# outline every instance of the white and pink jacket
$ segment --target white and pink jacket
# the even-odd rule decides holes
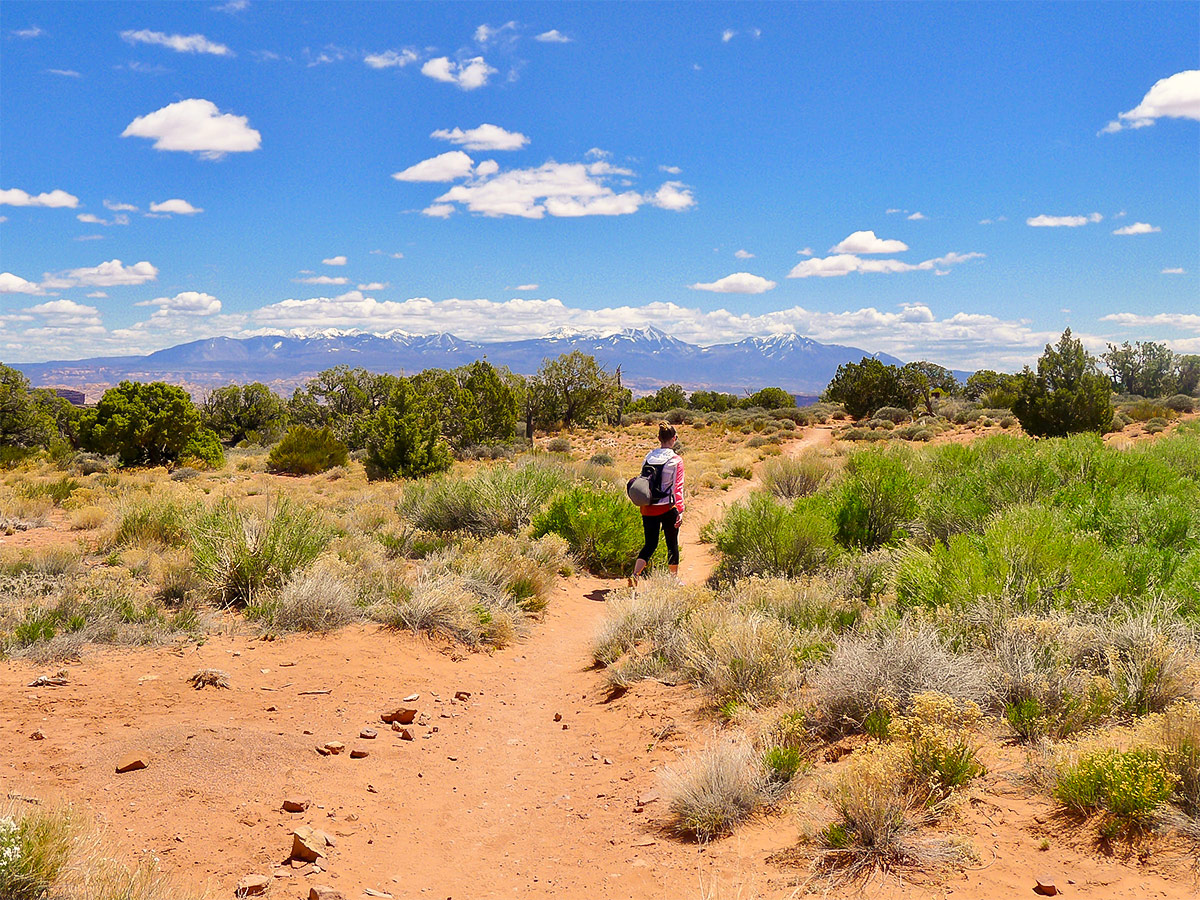
[[[654,466],[663,466],[661,484],[653,486],[663,493],[670,487],[671,496],[670,501],[640,508],[643,516],[659,516],[674,507],[681,516],[684,510],[684,466],[683,459],[672,448],[660,447],[648,453],[643,463]]]

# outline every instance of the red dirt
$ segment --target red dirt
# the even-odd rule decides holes
[[[309,884],[328,883],[357,899],[367,888],[401,898],[649,898],[795,896],[805,870],[771,865],[766,857],[797,846],[796,820],[780,813],[752,821],[730,838],[700,847],[667,836],[665,803],[654,798],[658,769],[710,739],[716,725],[693,690],[647,682],[614,699],[607,699],[587,651],[612,583],[584,576],[560,582],[544,619],[524,642],[490,655],[372,626],[351,627],[331,636],[298,635],[267,642],[241,634],[212,636],[200,647],[92,651],[68,670],[68,686],[26,687],[43,670],[15,660],[0,668],[0,792],[75,802],[108,826],[108,837],[123,853],[157,855],[166,870],[223,898],[246,873],[276,874],[272,897],[307,898]],[[973,871],[893,875],[869,887],[871,897],[1005,898],[1032,895],[1035,875],[1051,872],[1064,894],[1098,898],[1193,897],[1196,885],[1179,853],[1158,853],[1147,861],[1107,856],[1053,816],[1052,804],[1004,777],[1024,767],[1018,752],[992,745],[987,775],[956,825],[982,859]],[[683,579],[696,582],[709,574],[711,558],[695,537],[701,524],[754,485],[748,482],[687,512]],[[285,866],[292,829],[304,823],[335,837],[326,872],[316,876]],[[409,742],[380,722],[380,714],[412,694],[428,721]],[[192,690],[186,678],[208,666],[228,673],[231,689]],[[366,759],[319,755],[316,746],[334,740],[370,751]],[[149,768],[117,776],[117,761],[132,750],[150,753]],[[284,813],[279,806],[289,795],[312,799],[306,813]],[[787,450],[830,441],[828,429],[814,429]],[[367,726],[379,732],[373,741],[357,737]],[[1044,836],[1052,849],[1037,851]]]

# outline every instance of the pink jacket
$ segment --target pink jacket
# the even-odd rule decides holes
[[[674,502],[641,507],[642,516],[655,516],[662,515],[674,507],[681,516],[684,510],[684,465],[682,457],[667,448],[658,448],[647,455],[646,462],[656,465],[664,464],[663,456],[668,454],[663,472],[664,479],[672,477],[672,472],[674,480],[673,494]]]

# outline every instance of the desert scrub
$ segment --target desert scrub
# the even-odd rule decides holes
[[[260,620],[267,628],[282,631],[330,632],[361,618],[362,613],[356,604],[358,598],[354,589],[337,573],[325,567],[316,566],[306,571],[294,573],[277,595],[261,595],[246,607],[247,618]]]
[[[371,607],[372,616],[390,627],[449,638],[471,646],[485,645],[503,648],[517,637],[519,623],[524,617],[522,611],[503,594],[486,590],[455,573],[440,572],[431,574],[422,574],[411,588],[397,590],[385,601]]]
[[[830,462],[822,455],[810,451],[798,457],[772,459],[763,466],[762,481],[764,489],[782,499],[792,500],[812,494],[822,487],[831,477],[832,468]]]
[[[592,653],[596,664],[612,666],[640,644],[663,649],[672,648],[667,652],[677,657],[676,645],[682,632],[682,623],[692,609],[711,600],[711,593],[703,588],[678,584],[673,578],[651,577],[642,581],[636,590],[619,590],[610,594],[606,604],[605,615],[592,641]]]
[[[730,833],[737,824],[753,813],[764,800],[767,779],[763,770],[761,756],[748,744],[719,739],[700,752],[688,756],[663,771],[661,778],[673,829],[677,834],[702,842]]]
[[[978,749],[972,736],[983,718],[978,705],[971,701],[960,701],[935,692],[924,692],[913,697],[906,713],[899,713],[891,703],[882,707],[887,713],[885,730],[889,740],[904,742],[909,752],[910,779],[928,807],[935,805],[982,773],[983,769],[977,759]]]
[[[500,532],[515,533],[528,525],[535,514],[542,509],[551,496],[568,486],[572,480],[571,474],[561,465],[550,462],[528,461],[518,466],[501,465],[478,471],[468,478],[440,477],[414,482],[407,486],[400,504],[400,512],[419,529],[442,534],[463,531],[478,535],[490,535]]]
[[[535,540],[502,534],[484,540],[468,539],[429,558],[426,568],[427,575],[442,572],[460,575],[481,594],[501,594],[524,613],[535,613],[544,610],[549,601],[549,594],[558,575],[573,571],[567,543],[556,535],[547,535]]]
[[[837,540],[844,546],[871,550],[897,542],[906,536],[912,520],[916,518],[919,510],[917,499],[919,483],[910,470],[908,454],[863,451],[851,455],[846,464],[846,475],[841,482],[834,503],[834,519],[837,530]]]
[[[102,535],[100,542],[101,548],[108,549],[153,544],[165,547],[177,547],[186,544],[192,523],[200,508],[199,503],[181,501],[171,497],[124,500],[118,507],[110,523],[112,532]]]
[[[309,475],[324,472],[337,466],[345,466],[348,461],[348,446],[337,438],[328,427],[317,429],[298,425],[291,427],[267,457],[267,471],[278,474]]]
[[[554,533],[565,539],[581,564],[597,576],[617,576],[630,571],[635,557],[643,542],[642,517],[621,490],[586,485],[578,485],[556,495],[532,521],[532,532],[535,538]],[[660,549],[656,556],[666,553],[660,541]]]
[[[72,821],[67,810],[46,810],[35,808],[30,810],[11,810],[7,815],[0,815],[0,896],[10,900],[43,900],[59,882],[70,860],[72,847]]]
[[[1080,814],[1104,813],[1104,819],[1100,827],[1103,836],[1112,837],[1144,830],[1152,824],[1155,816],[1171,797],[1178,778],[1168,769],[1161,753],[1148,748],[1133,748],[1125,751],[1110,748],[1085,751],[1069,757],[1056,768],[1054,795],[1065,808]]]
[[[861,618],[865,610],[865,604],[845,597],[829,579],[817,577],[786,578],[754,576],[736,581],[723,592],[730,602],[745,608],[757,610],[780,621],[795,631],[831,636],[852,628]]]
[[[285,498],[262,514],[248,513],[229,499],[223,500],[207,512],[198,516],[191,530],[191,547],[196,571],[212,597],[222,603],[243,605],[252,601],[258,592],[279,588],[291,573],[308,565],[326,548],[333,533],[313,510],[297,505]]]
[[[917,695],[932,692],[985,706],[991,698],[985,669],[978,655],[953,652],[932,628],[901,626],[894,629],[846,636],[839,640],[829,659],[809,674],[816,706],[814,717],[822,729],[832,733],[858,732],[864,730],[869,716],[880,711],[905,714]]]
[[[839,552],[829,515],[815,498],[785,503],[761,491],[731,508],[720,522],[706,532],[722,555],[713,577],[720,582],[753,575],[793,577],[818,570],[832,562]]]
[[[753,708],[770,705],[783,696],[794,681],[795,667],[794,663],[795,635],[782,623],[757,611],[734,608],[715,603],[696,608],[684,622],[684,632],[677,651],[679,668],[684,677],[707,691],[718,705],[733,702],[742,703]]]

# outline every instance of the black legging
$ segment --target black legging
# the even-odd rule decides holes
[[[674,507],[663,513],[655,516],[643,516],[644,545],[638,555],[639,559],[648,562],[658,547],[660,525],[665,538],[667,547],[668,564],[677,566],[679,562],[678,529],[676,525],[678,513]]]

